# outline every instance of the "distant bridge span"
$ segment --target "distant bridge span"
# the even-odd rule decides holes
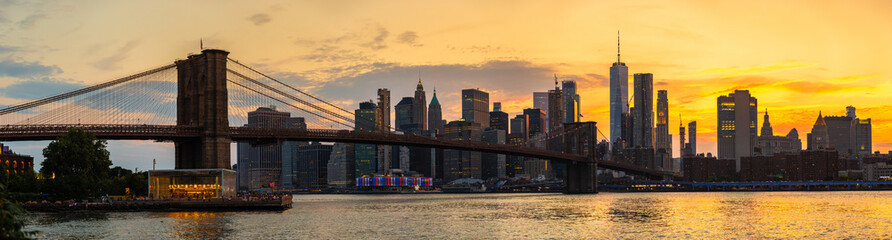
[[[643,168],[626,163],[604,160],[598,160],[585,156],[523,146],[516,146],[474,141],[462,141],[413,135],[408,135],[374,132],[361,132],[346,130],[312,129],[307,130],[246,127],[230,127],[230,136],[232,141],[249,142],[287,141],[309,141],[391,145],[402,146],[425,147],[444,149],[473,151],[530,157],[568,163],[582,162],[587,163],[595,162],[601,168],[623,171],[628,173],[653,177],[660,177],[673,174],[666,172]],[[7,141],[32,141],[53,140],[64,135],[72,128],[82,129],[94,133],[99,139],[114,140],[141,140],[174,141],[198,138],[203,136],[201,128],[187,126],[165,125],[113,125],[101,124],[89,125],[74,124],[72,125],[14,125],[0,126],[0,142]]]

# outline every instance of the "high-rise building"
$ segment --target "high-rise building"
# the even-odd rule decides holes
[[[679,120],[679,156],[683,158],[686,153],[686,141],[685,136],[686,138],[685,132],[685,128],[682,124],[681,120]]]
[[[719,159],[735,159],[737,172],[740,170],[740,157],[745,157],[752,156],[757,145],[756,141],[757,137],[757,99],[751,96],[748,90],[735,90],[735,92],[725,96],[719,96],[717,99],[717,124],[718,128],[717,135],[717,147]]]
[[[846,109],[846,116],[851,118],[853,119],[857,119],[856,112],[856,108],[852,106],[847,106]]]
[[[543,112],[547,113],[549,109],[549,94],[546,90],[546,92],[534,92],[533,95],[533,108],[541,109]],[[547,122],[547,115],[545,121]]]
[[[577,86],[576,81],[568,80],[570,81],[562,81],[563,101],[563,105],[565,117],[564,122],[579,122],[581,114],[580,109],[580,97],[577,91]]]
[[[546,129],[546,113],[540,109],[533,108],[531,109],[524,109],[523,112],[524,115],[527,115],[528,121],[527,129],[528,137],[531,138],[537,134],[542,133],[544,134]]]
[[[508,114],[502,111],[501,110],[501,103],[495,101],[493,111],[489,113],[490,123],[490,129],[497,129],[502,130],[507,132],[509,129],[509,121]]]
[[[671,153],[671,139],[669,134],[668,123],[668,99],[666,90],[659,90],[658,93],[657,103],[657,107],[655,143],[655,147],[658,149],[666,149],[668,153]]]
[[[829,147],[829,136],[827,127],[820,111],[819,115],[813,127],[811,132],[807,134],[807,150],[815,150],[824,149]]]
[[[377,119],[375,122],[379,124],[379,132],[390,132],[391,128],[390,91],[385,88],[379,88],[377,92],[378,94],[378,102],[377,106],[378,110]]]
[[[241,189],[251,191],[263,189],[269,189],[282,186],[282,175],[283,171],[282,152],[282,144],[278,143],[255,144],[241,143],[240,142],[237,155],[242,156],[238,158],[239,169],[238,174]],[[284,128],[291,113],[277,111],[273,105],[269,107],[261,107],[252,112],[248,112],[248,127],[277,128]]]
[[[864,119],[856,118],[855,129],[854,128],[855,136],[855,147],[857,150],[860,157],[866,156],[872,154],[872,129],[871,118]]]
[[[545,131],[554,131],[562,127],[565,118],[564,103],[563,96],[564,98],[563,91],[559,88],[558,81],[555,74],[555,90],[549,90],[548,109],[550,109],[546,112],[547,130]]]
[[[428,123],[427,119],[428,115],[427,102],[424,90],[419,75],[419,80],[416,89],[414,99],[414,109],[414,121],[418,126],[418,130],[428,130]]]
[[[646,148],[653,148],[653,125],[654,127],[653,120],[653,75],[649,73],[638,73],[634,75],[634,108],[632,112],[634,122],[633,133],[633,140],[634,146],[638,146]]]
[[[351,188],[355,186],[355,153],[354,144],[344,143],[335,143],[332,147],[332,152],[327,166],[328,174],[327,172],[328,186],[332,188]]]
[[[462,178],[469,178],[482,179],[481,165],[482,157],[481,152],[453,150],[444,150],[444,181],[450,181]],[[449,122],[445,127],[443,138],[452,140],[473,141],[480,141],[482,137],[482,128],[480,123],[475,122],[458,120]]]
[[[433,95],[431,101],[429,105],[428,120],[428,127],[433,133],[438,134],[443,133],[443,128],[446,122],[442,117],[442,111],[441,106],[437,98],[436,89],[433,89]]]
[[[489,127],[489,93],[475,89],[464,89],[462,92],[462,118],[466,121],[479,123],[484,128]]]
[[[493,153],[482,153],[482,171],[483,179],[502,178],[506,177],[506,155]],[[484,142],[500,144],[506,144],[507,131],[500,129],[496,129],[491,127],[491,128],[482,132],[482,141]]]
[[[395,116],[395,126],[396,130],[405,132],[406,133],[413,133],[418,130],[420,130],[418,123],[415,119],[416,115],[415,107],[416,105],[413,97],[405,97],[400,100],[400,102],[394,106]]]
[[[685,146],[686,152],[686,154],[697,155],[697,136],[696,121],[692,121],[688,123],[688,142]]]
[[[355,155],[355,176],[360,177],[364,175],[370,176],[379,171],[379,154],[378,146],[374,144],[354,144]],[[376,131],[376,129],[369,126],[373,126],[390,125],[388,124],[380,124],[376,122],[371,122],[371,119],[388,119],[390,117],[382,118],[378,115],[382,113],[380,106],[370,101],[360,103],[360,108],[355,110],[356,122],[355,130],[369,132]],[[387,91],[387,101],[389,101],[389,91]],[[382,93],[381,89],[379,89],[379,93]],[[389,112],[389,106],[386,111]],[[379,127],[377,130],[382,130]]]
[[[530,135],[529,134],[529,115],[524,114],[520,114],[510,120],[511,124],[510,125],[510,134],[519,136],[524,141],[528,140]]]
[[[391,124],[391,104],[390,97],[391,95],[389,90],[385,88],[380,88],[378,91],[378,111],[377,115],[378,119],[376,122],[379,127],[380,132],[388,133],[392,131]],[[383,145],[376,145],[376,152],[374,155],[378,164],[374,164],[378,167],[378,172],[383,173],[390,167],[389,160],[391,157],[392,150],[391,146]],[[357,152],[361,149],[366,149],[370,146],[360,146],[356,146]]]
[[[824,121],[827,127],[828,139],[828,146],[835,149],[838,151],[838,156],[842,158],[856,158],[857,152],[854,146],[854,131],[855,119],[847,116],[824,116]]]
[[[329,162],[332,150],[332,145],[320,144],[322,143],[314,142],[308,145],[299,146],[299,154],[301,161],[296,162],[299,174],[299,183],[296,185],[300,188],[324,188],[328,186],[328,181],[327,177],[328,171],[327,167]]]
[[[298,148],[308,144],[307,142],[299,141],[284,141],[282,144],[282,163],[281,186],[277,189],[292,189],[298,186],[300,174],[299,176],[298,162],[302,161],[298,153]],[[286,119],[285,128],[289,128],[306,130],[307,126],[303,117],[290,117]]]
[[[613,143],[619,138],[623,138],[625,140],[629,140],[630,136],[622,136],[623,114],[629,114],[628,95],[628,68],[625,63],[620,61],[619,46],[619,35],[618,37],[617,61],[610,67],[610,88],[609,92],[610,104],[610,142]]]

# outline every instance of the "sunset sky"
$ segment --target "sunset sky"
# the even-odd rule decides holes
[[[846,105],[856,106],[859,118],[873,118],[873,150],[892,151],[892,75],[892,1],[300,1],[30,1],[0,0],[0,105],[10,105],[76,89],[165,64],[199,51],[200,38],[206,47],[229,50],[233,58],[349,109],[356,109],[359,102],[375,98],[375,88],[391,88],[393,102],[412,94],[420,70],[428,97],[435,86],[447,120],[460,119],[460,89],[477,88],[490,92],[490,102],[501,102],[511,116],[532,105],[532,92],[553,88],[553,74],[579,83],[584,120],[597,122],[604,135],[609,135],[608,77],[610,64],[616,60],[617,30],[622,34],[622,59],[633,73],[654,73],[655,90],[668,89],[671,133],[677,137],[678,115],[685,121],[698,120],[698,151],[715,153],[716,97],[747,88],[758,101],[761,127],[763,109],[768,109],[775,134],[782,135],[796,127],[805,147],[805,138],[820,111],[827,115],[844,115]],[[151,169],[151,158],[158,158],[158,168],[173,168],[173,144],[144,141],[118,141],[110,143],[113,163],[129,168]],[[32,155],[38,163],[46,142],[10,143],[14,151]],[[672,142],[676,156],[678,147],[677,138]]]

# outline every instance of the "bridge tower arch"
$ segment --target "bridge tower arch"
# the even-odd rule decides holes
[[[571,123],[564,123],[563,128],[565,131],[563,138],[563,151],[567,153],[586,156],[589,161],[581,162],[569,162],[566,169],[565,193],[597,193],[597,143],[597,131],[596,122],[573,122]]]
[[[192,140],[175,141],[175,169],[230,169],[230,148],[231,138],[228,117],[227,68],[227,57],[230,52],[213,49],[206,49],[199,54],[190,56],[184,60],[175,61],[178,75],[177,92],[177,126],[188,126],[202,128],[202,136]]]

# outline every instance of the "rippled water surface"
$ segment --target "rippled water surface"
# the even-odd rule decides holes
[[[220,238],[231,239],[361,239],[377,238],[396,239],[506,239],[529,238],[642,239],[661,238],[704,239],[727,238],[750,239],[774,238],[843,239],[892,239],[892,191],[877,192],[731,192],[691,193],[603,193],[591,195],[533,194],[438,194],[416,195],[295,195],[294,208],[283,212],[207,212],[51,214],[33,214],[28,217],[28,229],[40,231],[40,239],[94,239],[99,238],[122,239]]]

